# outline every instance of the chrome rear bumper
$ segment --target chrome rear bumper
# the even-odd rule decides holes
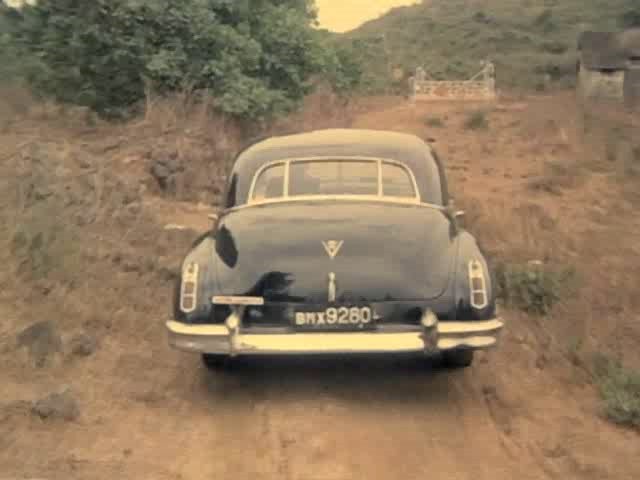
[[[166,322],[170,345],[181,350],[211,354],[250,355],[366,353],[389,353],[412,352],[434,353],[458,348],[485,349],[496,345],[500,332],[504,326],[502,319],[497,318],[485,321],[449,322],[436,322],[432,325],[419,327],[409,331],[286,333],[254,333],[243,331],[233,322],[228,325],[192,325],[171,321]]]

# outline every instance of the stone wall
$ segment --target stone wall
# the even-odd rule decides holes
[[[622,100],[624,97],[624,92],[625,70],[618,70],[610,72],[605,72],[590,70],[581,65],[579,76],[579,85],[580,93],[583,98],[594,99],[599,99]]]
[[[495,81],[491,79],[486,81],[477,81],[473,80],[465,81],[439,81],[427,80],[416,83],[413,89],[414,93],[413,100],[427,100],[431,101],[438,100],[492,100],[496,98]]]

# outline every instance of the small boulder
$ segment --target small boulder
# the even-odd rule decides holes
[[[184,169],[176,152],[166,155],[165,153],[155,156],[152,162],[150,172],[155,179],[162,190],[172,191],[175,190],[176,182],[176,175],[183,171]]]
[[[32,409],[32,413],[43,419],[59,419],[68,421],[72,421],[77,419],[80,413],[79,406],[70,388],[67,385],[57,392],[52,393],[38,400],[33,402]]]
[[[73,355],[82,356],[86,357],[94,353],[97,347],[97,343],[95,338],[87,334],[82,333],[74,336],[70,342],[70,350]]]
[[[46,363],[50,356],[62,350],[62,341],[52,321],[41,321],[28,327],[18,334],[17,341],[19,347],[28,347],[29,353],[34,360],[37,367],[43,367]]]

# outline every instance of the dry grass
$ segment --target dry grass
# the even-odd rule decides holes
[[[264,132],[269,135],[277,135],[306,132],[318,129],[331,128],[347,128],[352,125],[357,107],[357,102],[339,97],[325,86],[321,86],[312,94],[306,98],[303,105],[299,111],[277,120],[271,125],[265,127]]]

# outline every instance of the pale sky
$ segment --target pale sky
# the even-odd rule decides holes
[[[369,20],[374,19],[385,13],[390,9],[394,7],[414,4],[419,2],[415,0],[316,0],[316,4],[318,8],[319,21],[321,26],[330,30],[340,32],[350,30]]]
[[[419,0],[316,0],[316,4],[318,8],[320,26],[336,32],[344,32],[355,28],[369,20],[375,19],[394,7],[410,5],[419,3]],[[19,5],[26,0],[7,0],[8,5]]]

